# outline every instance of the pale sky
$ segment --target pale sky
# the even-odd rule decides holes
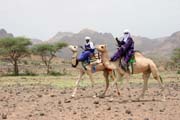
[[[42,40],[46,40],[55,35],[58,31],[67,32],[78,32],[84,28],[87,28],[95,30],[99,32],[109,32],[116,36],[120,36],[124,29],[128,28],[133,35],[138,35],[153,38],[167,36],[175,32],[180,30],[180,0],[0,0],[0,27],[5,29],[16,36],[24,36],[32,38],[37,38]]]

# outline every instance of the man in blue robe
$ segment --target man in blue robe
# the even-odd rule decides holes
[[[127,67],[128,63],[128,62],[133,55],[134,53],[134,42],[128,30],[126,30],[128,29],[124,30],[124,35],[122,41],[118,40],[118,38],[116,38],[116,40],[118,44],[119,47],[116,53],[112,56],[110,60],[112,61],[116,61],[117,59],[123,57],[124,55],[124,63],[122,63],[124,67]]]
[[[79,61],[87,61],[85,62],[90,63],[90,56],[94,54],[95,48],[93,42],[92,42],[90,37],[86,36],[88,37],[85,37],[86,43],[84,46],[84,50],[80,55],[78,58]]]

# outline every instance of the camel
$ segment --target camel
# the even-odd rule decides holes
[[[94,85],[94,81],[92,75],[93,77],[93,73],[100,71],[103,71],[103,75],[105,79],[106,85],[106,87],[102,95],[100,96],[103,97],[104,97],[106,93],[109,86],[109,78],[108,80],[109,75],[112,79],[113,80],[115,80],[115,78],[112,73],[112,70],[106,68],[99,60],[95,61],[94,65],[95,63],[96,65],[95,64],[96,69],[94,72],[91,64],[87,65],[86,66],[86,70],[83,65],[79,65],[78,67],[78,63],[79,63],[77,59],[78,53],[78,46],[69,45],[68,47],[72,52],[73,53],[71,62],[72,66],[73,67],[74,67],[79,70],[80,74],[79,73],[79,77],[76,82],[76,87],[75,87],[73,92],[71,96],[71,97],[75,97],[75,95],[77,91],[79,84],[84,74],[86,73],[89,77],[91,81],[91,85],[93,89]],[[116,86],[118,96],[119,94],[120,96],[120,92],[119,92],[117,84],[115,84]],[[96,97],[96,95],[97,95],[95,91],[94,90],[95,95],[92,97]]]
[[[163,93],[162,92],[164,91],[164,87],[162,79],[154,62],[150,59],[145,57],[139,52],[135,52],[135,64],[133,64],[133,70],[134,70],[133,74],[136,74],[143,73],[142,78],[143,76],[144,84],[143,89],[141,94],[138,98],[138,101],[141,98],[143,98],[146,90],[148,89],[148,79],[149,79],[151,72],[153,77],[155,79],[156,79],[161,89],[162,89],[161,92],[163,96],[163,100],[165,100],[165,97]],[[111,62],[108,53],[108,49],[107,51],[106,45],[97,45],[96,48],[101,54],[102,60],[105,67],[113,69],[116,71],[116,80],[113,82],[118,82],[116,81],[124,76],[125,76],[127,80],[126,83],[126,88],[128,83],[129,86],[129,84],[130,72],[126,72],[123,70],[119,64],[119,63],[121,59],[120,57],[117,61]],[[129,95],[130,97],[130,93],[129,91]]]

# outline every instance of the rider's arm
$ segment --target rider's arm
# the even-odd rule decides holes
[[[90,48],[93,49],[95,48],[93,42],[90,42]]]
[[[121,47],[124,43],[123,39],[121,42],[117,37],[115,39],[119,47]]]
[[[133,44],[133,42],[132,38],[128,38],[126,42],[124,42],[124,44],[122,46],[123,49],[126,50]]]

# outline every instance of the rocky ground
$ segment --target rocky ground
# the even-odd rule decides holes
[[[179,120],[180,116],[180,82],[170,82],[167,87],[171,90],[169,95],[166,89],[165,93],[167,97],[165,102],[160,101],[162,97],[160,94],[160,90],[158,86],[153,84],[149,86],[149,89],[145,96],[142,100],[138,101],[136,99],[141,92],[142,84],[131,85],[131,98],[128,97],[126,90],[121,90],[121,96],[117,96],[114,92],[113,101],[110,100],[109,92],[105,98],[98,98],[100,97],[93,98],[93,93],[91,87],[84,87],[79,89],[75,98],[70,98],[72,91],[70,88],[66,89],[61,89],[46,85],[30,85],[26,86],[20,85],[12,85],[0,87],[0,119],[11,120]],[[95,91],[100,92],[104,89],[104,86],[99,84],[95,86]]]

